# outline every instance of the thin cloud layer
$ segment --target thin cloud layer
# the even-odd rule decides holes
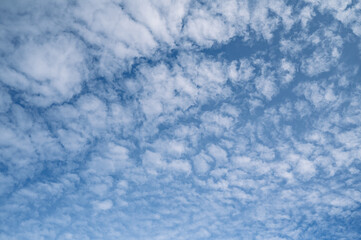
[[[5,1],[0,4],[0,239],[273,239],[359,239],[361,235],[359,224],[361,220],[361,161],[361,97],[360,76],[361,30],[359,1],[238,1],[194,1],[190,0],[160,1]]]

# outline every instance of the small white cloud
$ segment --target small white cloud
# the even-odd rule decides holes
[[[112,201],[108,199],[109,200],[99,201],[95,201],[94,200],[93,205],[95,209],[103,211],[111,209],[113,207],[113,203]]]
[[[104,146],[102,144],[103,148],[94,153],[94,155],[89,163],[89,169],[93,172],[100,174],[111,174],[116,173],[132,166],[133,166],[133,161],[129,157],[129,150],[125,147],[111,142]]]
[[[309,6],[305,6],[301,11],[299,17],[300,20],[303,28],[307,27],[307,25],[314,16],[315,14],[313,8]]]
[[[80,133],[71,130],[67,130],[61,129],[59,130],[58,131],[58,135],[60,140],[62,144],[65,148],[66,149],[70,151],[79,152],[83,150],[85,145],[87,144],[87,138],[85,137]]]
[[[170,162],[167,167],[169,170],[177,172],[184,173],[188,175],[191,173],[191,166],[188,161],[182,160],[174,160]]]
[[[208,151],[210,155],[214,158],[217,163],[217,164],[221,165],[226,163],[227,161],[228,163],[227,153],[224,149],[216,145],[212,144],[208,147]]]
[[[271,100],[278,92],[278,88],[275,83],[273,79],[272,79],[260,77],[256,79],[256,87],[259,92],[266,97],[267,100]]]
[[[239,168],[248,167],[251,163],[251,158],[246,156],[234,156],[236,157],[232,157],[232,163],[233,163],[235,167]]]
[[[302,175],[305,179],[309,179],[313,177],[315,175],[317,171],[315,166],[314,163],[308,160],[304,159],[300,159],[297,164],[297,172]]]
[[[142,157],[142,164],[146,171],[152,174],[157,174],[157,171],[160,170],[164,169],[167,167],[167,163],[163,160],[161,154],[155,152],[149,151],[151,150],[146,150]]]
[[[194,157],[193,164],[195,169],[198,174],[204,174],[209,171],[210,167],[209,164],[214,161],[213,160],[212,158],[203,152],[201,152],[201,153]]]
[[[195,9],[192,16],[188,18],[186,23],[184,33],[185,31],[186,36],[193,40],[197,44],[201,46],[205,46],[209,47],[215,42],[222,42],[227,40],[234,34],[234,30],[232,26],[226,25],[222,18],[215,16],[210,15],[209,12],[204,11]]]

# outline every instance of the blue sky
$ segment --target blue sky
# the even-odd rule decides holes
[[[152,240],[175,239],[267,239],[271,240],[302,239],[361,239],[361,87],[360,83],[361,25],[361,2],[353,0],[255,1],[237,0],[201,1],[182,0],[162,1],[157,0],[25,1],[2,0],[0,7],[0,239],[148,239]]]

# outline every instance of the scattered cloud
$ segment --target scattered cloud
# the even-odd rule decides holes
[[[359,226],[361,197],[360,187],[361,125],[359,72],[361,27],[360,16],[361,3],[357,1],[330,1],[306,0],[295,3],[281,0],[247,1],[243,0],[211,1],[176,0],[168,1],[33,1],[15,1],[5,0],[0,3],[0,199],[0,239],[253,239],[358,239],[361,235]]]

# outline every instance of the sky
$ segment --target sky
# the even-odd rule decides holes
[[[0,239],[9,240],[47,239],[102,240],[162,240],[217,239],[222,240],[361,239],[361,0],[255,0],[87,0],[1,0],[0,5]]]

